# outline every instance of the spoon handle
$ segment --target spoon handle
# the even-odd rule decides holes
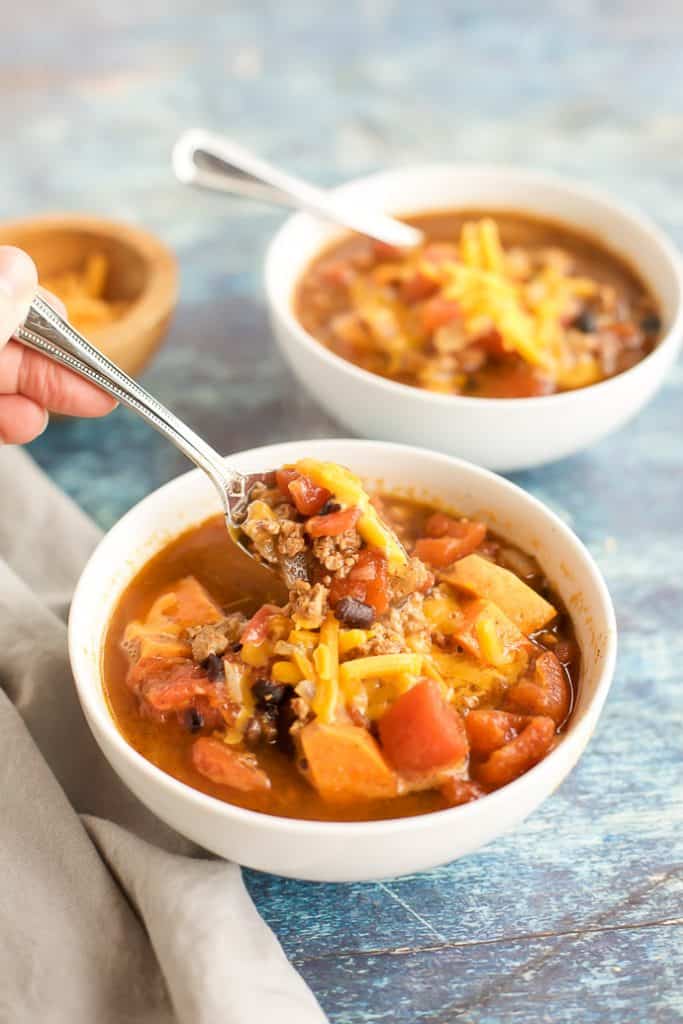
[[[226,137],[200,130],[191,130],[181,135],[174,146],[172,160],[177,178],[183,183],[244,196],[267,202],[298,208],[393,246],[410,247],[418,245],[424,239],[420,231],[373,209],[369,209],[357,200],[349,201],[315,187],[273,166]]]
[[[220,494],[229,524],[234,527],[233,514],[245,499],[245,478],[226,466],[219,454],[173,413],[91,344],[77,331],[40,295],[35,295],[25,323],[16,330],[15,337],[25,345],[44,354],[95,384],[134,411],[168,439],[185,455],[211,478]]]

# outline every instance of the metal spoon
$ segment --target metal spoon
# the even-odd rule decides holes
[[[179,137],[172,151],[172,163],[177,178],[183,183],[256,199],[264,202],[298,208],[390,245],[400,247],[413,247],[425,240],[422,232],[375,210],[366,208],[359,200],[344,199],[313,186],[269,164],[240,145],[225,137],[201,130],[189,130]]]
[[[275,471],[244,475],[228,467],[218,453],[167,408],[93,346],[74,328],[40,295],[35,295],[24,325],[17,329],[14,336],[23,344],[44,354],[94,383],[134,411],[168,439],[186,456],[208,475],[218,491],[224,510],[227,528],[233,540],[252,558],[252,553],[242,544],[240,525],[245,517],[251,489],[258,481],[270,486],[275,486]]]

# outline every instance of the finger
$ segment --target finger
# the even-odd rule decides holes
[[[96,386],[37,352],[15,341],[11,341],[0,354],[0,394],[18,393],[30,399],[38,405],[53,412],[84,417],[98,417],[110,412],[116,405],[115,400]]]
[[[0,246],[0,349],[26,317],[29,307],[37,288],[37,273],[34,263],[26,253],[12,246]]]
[[[19,445],[28,443],[44,432],[48,422],[48,414],[45,408],[23,395],[14,394],[0,396],[0,443],[4,444]]]

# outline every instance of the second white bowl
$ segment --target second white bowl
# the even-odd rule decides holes
[[[683,275],[678,251],[657,227],[637,212],[588,187],[532,171],[491,166],[432,165],[388,171],[351,182],[335,193],[389,213],[406,214],[461,208],[514,211],[552,219],[589,234],[626,259],[638,271],[659,301],[666,333],[654,351],[628,371],[588,388],[549,396],[519,399],[491,399],[437,394],[384,379],[337,356],[306,332],[293,313],[293,296],[300,277],[315,255],[340,235],[340,231],[305,214],[295,214],[277,233],[267,253],[265,280],[274,335],[295,373],[316,400],[349,430],[358,435],[427,446],[505,472],[550,462],[588,447],[627,421],[653,396],[674,361],[683,336]]]

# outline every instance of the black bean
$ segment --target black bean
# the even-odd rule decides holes
[[[584,333],[594,333],[597,329],[597,320],[595,314],[588,309],[584,309],[581,313],[576,316],[571,325],[576,329]]]
[[[318,515],[327,515],[341,510],[341,505],[337,502],[331,499],[328,499],[319,511]]]
[[[660,331],[662,326],[660,317],[655,313],[648,313],[640,320],[640,326],[643,331],[648,334],[654,334]]]
[[[294,743],[291,732],[291,728],[298,719],[292,707],[292,701],[294,693],[293,688],[288,688],[289,691],[284,700],[275,710],[277,711],[275,744],[280,751],[291,757],[294,753]]]
[[[231,649],[233,653],[238,653],[242,650],[243,646],[242,642],[238,642],[233,644]]]
[[[266,679],[258,679],[254,684],[252,688],[252,693],[258,706],[265,709],[281,704],[287,695],[289,688],[286,684],[278,684]]]
[[[336,605],[334,611],[336,618],[346,626],[354,628],[369,628],[373,624],[375,617],[375,612],[372,606],[352,597],[347,596],[340,599]]]
[[[215,682],[225,679],[225,673],[223,659],[217,655],[212,653],[207,658],[202,664],[206,669],[209,680]]]
[[[191,707],[186,710],[183,715],[183,724],[190,732],[195,733],[201,730],[205,723],[203,715],[195,708]]]

